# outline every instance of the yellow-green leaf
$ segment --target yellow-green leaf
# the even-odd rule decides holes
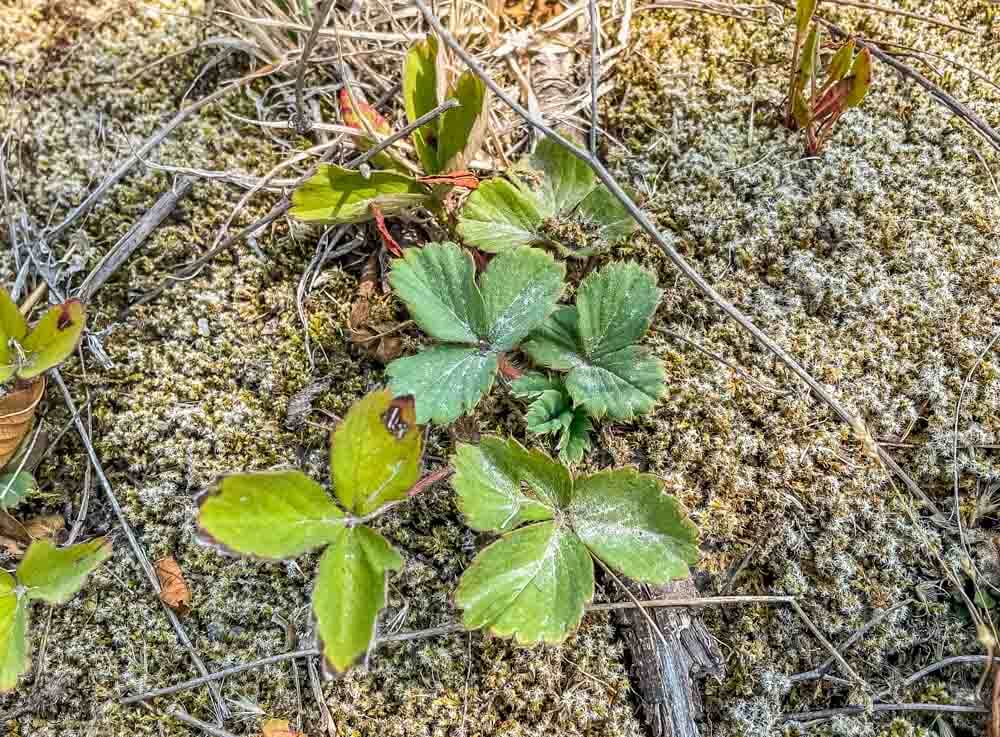
[[[22,596],[18,596],[16,582],[13,576],[4,571],[0,571],[0,691],[5,692],[15,688],[20,676],[26,672],[29,664],[28,659],[27,627],[28,617],[28,601]]]
[[[438,171],[446,172],[468,168],[475,154],[481,145],[486,131],[488,90],[482,80],[468,70],[460,76],[447,96],[456,98],[461,106],[446,111],[439,120],[437,149]]]
[[[846,43],[841,46],[831,59],[828,70],[827,78],[824,83],[824,87],[845,77],[851,69],[851,64],[853,59],[855,43],[853,39],[849,39]]]
[[[0,287],[0,382],[6,381],[12,377],[16,371],[18,356],[16,352],[10,345],[11,339],[19,342],[25,337],[28,327],[26,320],[22,315],[6,290]]]
[[[429,37],[414,44],[408,52],[404,64],[402,85],[405,110],[410,123],[432,110],[439,104],[438,95],[437,67],[440,50],[436,37]],[[429,174],[439,173],[436,136],[438,128],[438,121],[433,121],[418,129],[411,135],[424,171]]]
[[[360,223],[374,219],[373,206],[377,207],[386,217],[400,214],[427,202],[430,196],[428,189],[413,178],[395,171],[372,171],[366,179],[359,171],[330,164],[323,164],[315,175],[293,192],[291,215],[303,221],[327,223]]]
[[[20,343],[26,355],[26,362],[17,369],[17,377],[24,379],[32,378],[58,365],[70,355],[76,347],[85,327],[86,319],[85,308],[79,300],[73,299],[51,308],[30,331]]]
[[[345,516],[321,486],[298,470],[235,474],[224,477],[199,498],[198,529],[203,540],[237,554],[273,559],[291,558],[334,540],[343,529]]]
[[[325,667],[328,672],[342,673],[367,652],[374,633],[377,616],[386,603],[386,571],[402,569],[403,560],[381,535],[364,526],[359,526],[347,530],[328,546],[320,561],[313,596],[313,610]]]
[[[101,537],[87,542],[60,548],[48,540],[40,539],[33,541],[17,569],[17,577],[20,584],[26,588],[26,596],[30,599],[39,599],[53,604],[65,603],[81,588],[87,576],[111,554],[111,543],[107,538]]]
[[[818,0],[798,0],[796,10],[796,17],[797,37],[801,38],[812,18],[818,4]]]
[[[852,84],[845,101],[845,109],[859,105],[866,95],[870,86],[872,77],[871,52],[865,47],[857,56],[852,67]]]
[[[404,499],[408,491],[419,478],[422,447],[422,429],[416,422],[413,400],[405,398],[394,399],[388,390],[379,390],[369,394],[353,406],[333,433],[331,452],[331,472],[336,496],[346,508],[356,515],[364,516],[393,501]]]

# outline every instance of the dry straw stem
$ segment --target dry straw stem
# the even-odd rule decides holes
[[[896,474],[937,518],[941,515],[932,501],[886,451],[875,443],[862,421],[853,415],[790,354],[759,328],[745,315],[712,287],[663,236],[649,218],[623,190],[600,161],[572,143],[526,110],[502,90],[483,68],[448,32],[423,0],[413,0],[431,27],[436,31],[443,41],[491,90],[494,94],[533,127],[559,144],[588,165],[602,182],[674,265],[719,308],[804,381],[814,393],[851,427],[867,451],[876,454],[883,464]]]

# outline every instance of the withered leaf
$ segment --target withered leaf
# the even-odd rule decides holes
[[[45,385],[45,377],[40,377],[25,385],[18,386],[0,398],[0,469],[15,455],[19,445],[31,427],[37,406],[43,396]]]
[[[286,720],[270,719],[262,725],[262,737],[306,737],[305,734],[294,729],[290,726],[290,722]]]
[[[166,605],[176,612],[183,613],[187,611],[191,602],[192,594],[190,589],[176,560],[169,555],[158,560],[154,564],[154,568],[161,587],[160,598]]]

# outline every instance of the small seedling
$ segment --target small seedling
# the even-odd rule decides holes
[[[558,434],[556,449],[562,462],[570,464],[579,463],[591,446],[590,432],[594,429],[585,407],[575,406],[562,376],[530,372],[511,382],[512,393],[519,398],[532,400],[525,415],[527,430],[537,435]]]
[[[793,50],[791,76],[786,112],[786,125],[802,129],[806,136],[806,150],[809,155],[817,155],[831,134],[834,125],[848,109],[859,106],[870,88],[872,76],[871,56],[868,49],[863,49],[855,56],[855,41],[850,39],[835,52],[827,68],[825,80],[819,85],[819,50],[821,43],[821,29],[812,19],[819,0],[799,0],[796,13],[796,32]]]
[[[354,405],[332,435],[330,459],[331,477],[338,506],[320,485],[298,470],[234,474],[223,478],[199,498],[199,532],[202,540],[232,554],[275,560],[295,558],[314,549],[325,548],[319,563],[312,599],[317,634],[327,672],[343,672],[366,654],[373,639],[377,616],[386,603],[386,572],[402,568],[402,556],[378,533],[363,523],[403,498],[419,477],[423,434],[415,419],[411,401],[393,398],[385,389],[371,393]]]
[[[445,61],[445,51],[433,36],[415,44],[408,52],[403,68],[403,94],[406,113],[411,124],[449,98],[455,98],[459,104],[413,132],[412,140],[420,163],[407,165],[396,153],[380,152],[371,161],[378,169],[363,172],[329,164],[322,165],[317,173],[293,193],[292,215],[300,220],[327,223],[357,223],[376,220],[384,232],[383,218],[400,215],[420,207],[439,210],[446,196],[455,186],[474,188],[479,180],[466,168],[481,145],[487,125],[488,89],[471,71],[452,79]],[[367,132],[358,145],[363,150],[371,148],[377,136],[386,136],[390,130],[388,122],[366,103],[352,100],[346,89],[341,96],[341,107],[346,125]],[[399,255],[394,242],[390,238],[385,242]]]
[[[551,139],[541,140],[532,155],[524,159],[505,176],[487,180],[467,199],[460,213],[457,231],[466,243],[481,250],[495,253],[526,245],[555,247],[564,256],[586,257],[616,243],[634,231],[636,224],[625,209],[604,185],[599,182],[590,167]]]
[[[416,405],[416,422],[423,423],[432,420],[445,425],[476,405],[492,387],[502,355],[516,348],[526,336],[543,324],[555,307],[562,290],[565,267],[542,250],[523,248],[501,254],[491,261],[476,284],[476,269],[471,255],[453,243],[432,243],[418,249],[408,249],[403,259],[394,260],[390,281],[394,291],[406,304],[414,321],[427,333],[444,344],[426,349],[414,356],[397,359],[388,366],[390,389],[396,396],[413,395]]]
[[[111,543],[105,538],[98,538],[88,542],[60,548],[45,540],[34,540],[13,575],[5,571],[0,571],[0,691],[8,691],[16,687],[18,678],[29,669],[28,644],[27,636],[30,604],[37,600],[53,604],[64,604],[81,589],[87,576],[111,554]]]
[[[554,311],[540,328],[532,333],[520,348],[538,365],[566,373],[565,388],[575,407],[579,407],[592,417],[626,420],[651,410],[665,390],[665,376],[661,362],[635,343],[646,333],[662,294],[652,273],[636,264],[614,262],[587,276],[577,290],[575,307],[565,306]]]
[[[568,469],[539,451],[529,451],[516,442],[488,436],[478,445],[460,444],[452,461],[455,471],[452,483],[467,524],[476,530],[502,533],[501,539],[482,550],[462,576],[455,596],[466,628],[485,628],[495,635],[514,638],[518,643],[561,642],[578,626],[594,592],[593,558],[633,579],[658,585],[684,576],[698,559],[697,532],[679,501],[664,493],[663,483],[654,476],[627,469],[604,471],[574,479]]]

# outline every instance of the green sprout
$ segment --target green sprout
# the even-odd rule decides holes
[[[412,395],[415,401],[417,422],[449,423],[476,405],[492,388],[502,355],[515,349],[530,333],[541,326],[554,308],[564,286],[565,267],[542,250],[526,248],[500,254],[490,262],[477,283],[473,257],[454,243],[432,243],[418,249],[407,249],[404,258],[394,261],[390,279],[394,292],[405,302],[415,323],[442,344],[424,350],[416,355],[395,360],[388,367],[391,391],[397,396]]]
[[[562,375],[551,375],[534,372],[529,372],[511,382],[511,391],[518,398],[532,400],[525,415],[527,430],[536,435],[558,434],[556,449],[562,462],[572,464],[579,463],[591,446],[590,434],[594,428],[591,419],[584,406],[575,405]]]
[[[514,440],[486,437],[478,446],[460,444],[452,460],[455,472],[452,482],[462,513],[472,529],[502,533],[502,537],[482,551],[463,574],[455,596],[465,628],[485,628],[495,635],[514,638],[519,644],[562,642],[578,625],[594,593],[593,558],[635,580],[657,584],[685,577],[698,558],[697,531],[678,500],[664,493],[663,483],[656,477],[629,469],[611,470],[574,478],[566,467],[538,451],[528,451]]]
[[[323,547],[312,598],[317,633],[327,672],[343,672],[367,653],[374,636],[377,617],[386,602],[386,579],[388,571],[401,569],[404,560],[385,538],[364,523],[405,497],[420,475],[423,430],[416,423],[411,401],[392,398],[387,390],[374,391],[353,406],[331,437],[330,471],[338,507],[321,485],[299,471],[275,471],[233,474],[223,478],[199,497],[198,527],[201,539],[232,554],[275,560],[290,559]]]
[[[331,164],[323,164],[316,174],[294,192],[291,214],[300,220],[324,223],[358,223],[375,220],[383,231],[382,219],[387,216],[397,216],[422,206],[437,210],[454,186],[475,187],[479,182],[467,169],[481,145],[487,125],[488,89],[470,70],[450,81],[443,48],[433,36],[413,44],[407,55],[403,70],[403,96],[407,117],[411,124],[451,97],[460,104],[412,132],[412,140],[420,165],[404,161],[395,153],[384,151],[373,157],[372,162],[379,169],[362,172]],[[366,104],[353,99],[345,89],[341,94],[341,108],[345,124],[365,132],[358,145],[364,151],[375,143],[375,137],[389,135],[390,127],[383,117]],[[395,244],[391,239],[386,242],[399,255]]]
[[[85,326],[85,308],[79,300],[73,299],[53,307],[31,328],[7,292],[0,288],[0,384],[13,380],[23,382],[33,379],[64,361],[75,349]]]
[[[533,154],[519,162],[506,176],[486,180],[469,196],[460,212],[457,231],[467,244],[488,252],[497,253],[522,246],[551,246],[563,255],[584,258],[615,244],[634,231],[636,224],[622,205],[596,177],[590,167],[557,143],[547,138],[539,142]]]
[[[45,540],[34,540],[13,575],[0,569],[0,691],[9,691],[16,687],[18,680],[29,668],[29,644],[27,639],[30,606],[33,601],[41,601],[51,604],[64,604],[82,588],[86,578],[111,552],[111,543],[105,538],[97,538],[88,542],[60,548]]]
[[[806,136],[806,153],[816,156],[829,138],[836,123],[846,111],[860,105],[870,88],[872,77],[871,53],[865,48],[855,55],[855,41],[851,38],[835,52],[827,67],[825,78],[820,85],[819,52],[822,32],[813,19],[818,0],[799,0],[796,13],[796,31],[793,49],[791,77],[786,112],[786,125],[803,130]]]

